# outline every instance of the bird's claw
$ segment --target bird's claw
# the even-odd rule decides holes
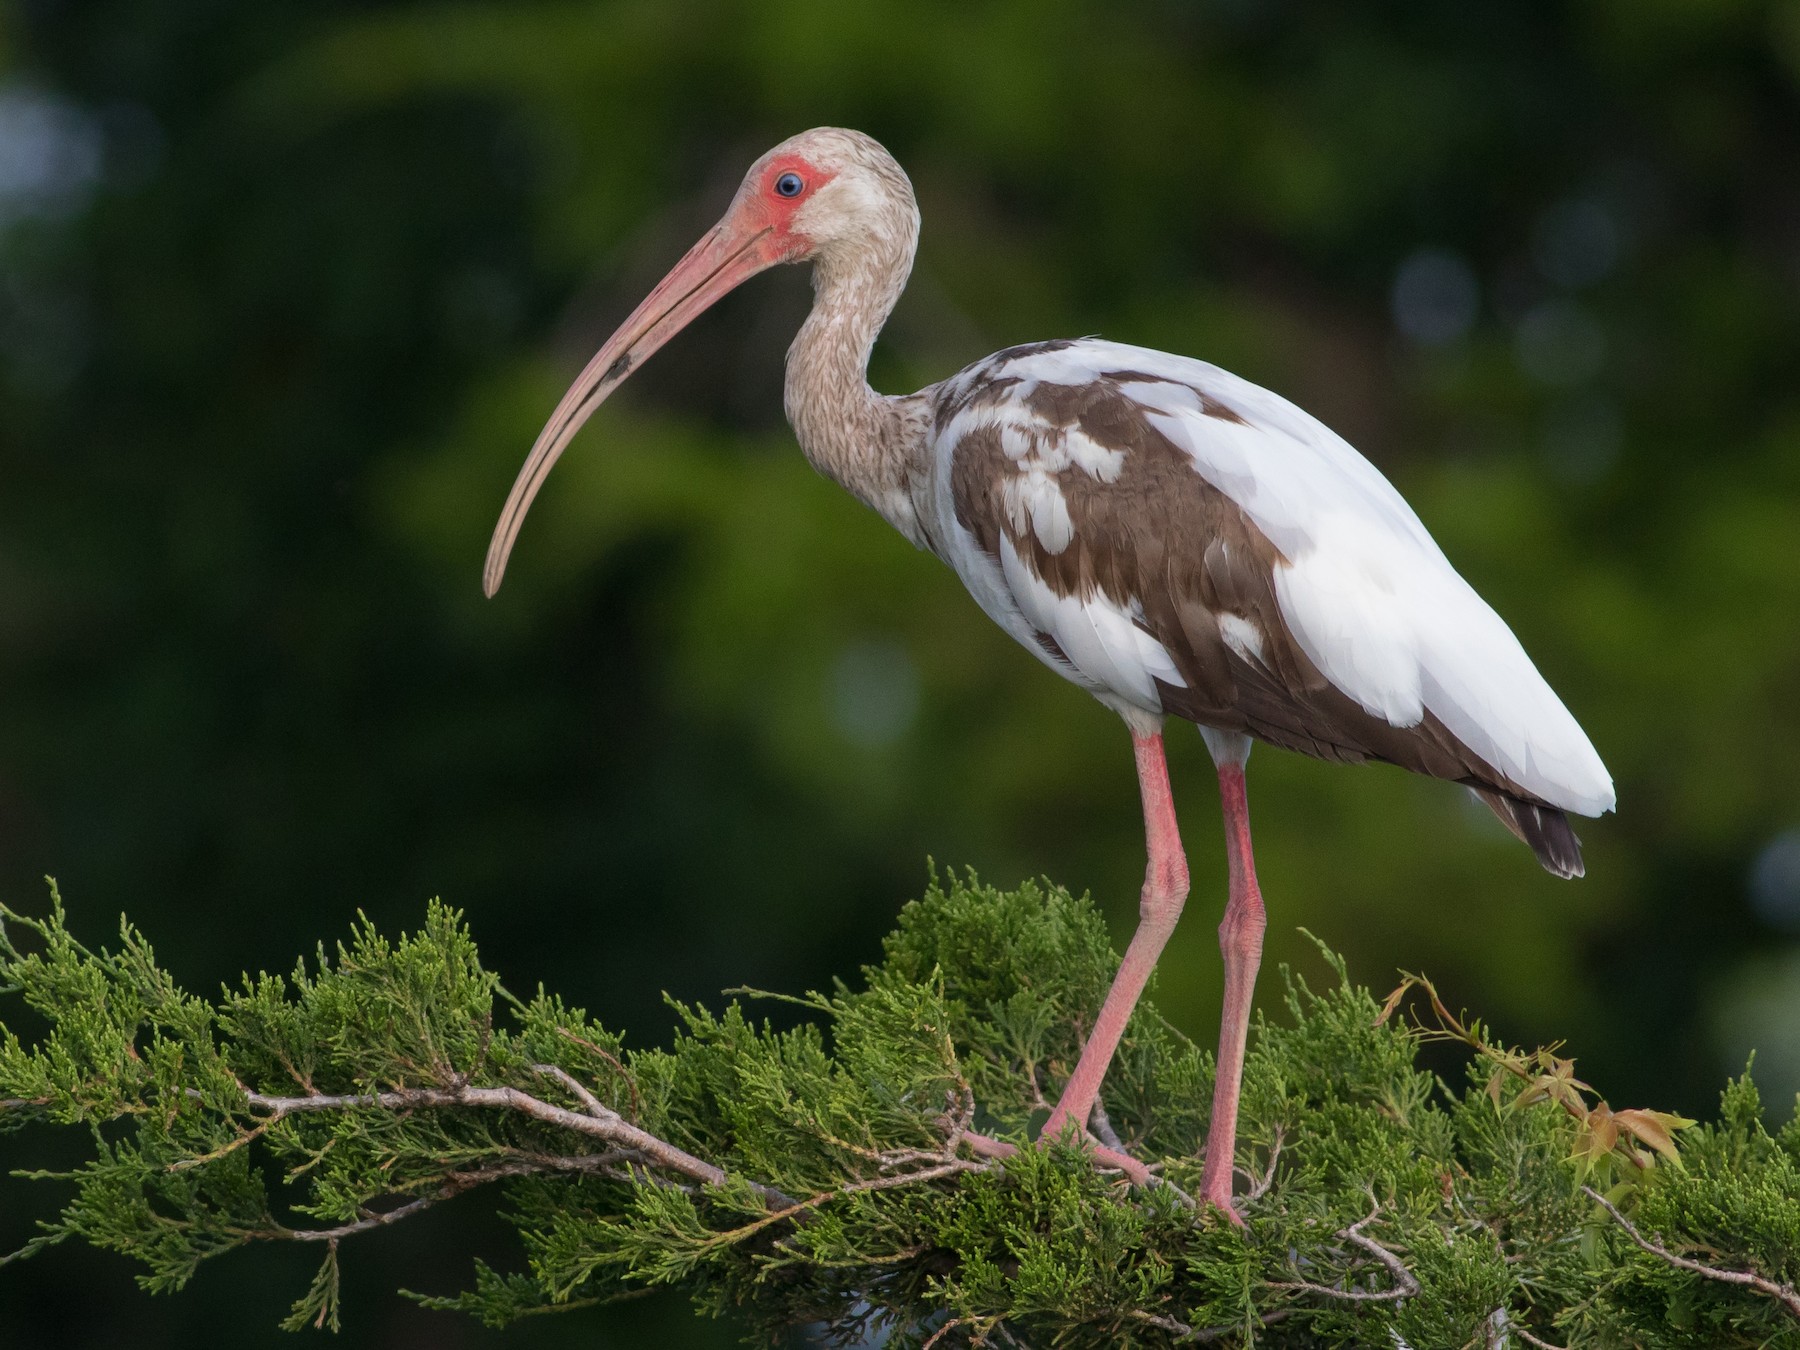
[[[1134,1185],[1147,1186],[1154,1182],[1155,1178],[1146,1165],[1126,1153],[1084,1137],[1080,1144],[1097,1165],[1122,1172]],[[962,1139],[978,1157],[1002,1160],[1017,1155],[1019,1145],[971,1132],[963,1134]]]

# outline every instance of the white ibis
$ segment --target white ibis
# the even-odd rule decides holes
[[[1043,1137],[1082,1136],[1129,1016],[1181,911],[1190,883],[1169,788],[1161,731],[1168,715],[1197,723],[1217,768],[1228,845],[1229,897],[1219,929],[1226,975],[1216,1085],[1202,1184],[1203,1196],[1231,1216],[1236,1114],[1250,1003],[1266,923],[1252,857],[1243,768],[1253,739],[1340,763],[1377,760],[1466,785],[1559,877],[1582,874],[1581,849],[1564,813],[1598,815],[1614,806],[1612,781],[1592,745],[1501,619],[1456,572],[1395,488],[1346,442],[1287,400],[1201,361],[1093,338],[1010,347],[912,395],[881,396],[866,383],[869,353],[911,270],[920,222],[909,179],[879,143],[856,131],[821,128],[788,139],[753,164],[726,214],[608,339],[556,407],[511,490],[486,557],[485,591],[495,593],[526,511],[556,460],[592,412],[647,357],[743,280],[778,263],[812,262],[815,302],[786,357],[785,408],[808,461],[954,570],[982,609],[1039,660],[1120,714],[1133,737],[1149,854],[1138,927]],[[1145,1181],[1142,1163],[1086,1139],[1099,1159]]]

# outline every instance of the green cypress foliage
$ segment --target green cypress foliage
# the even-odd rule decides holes
[[[1285,970],[1285,1011],[1255,1026],[1242,1107],[1238,1228],[1193,1201],[1210,1102],[1212,1059],[1144,1005],[1134,1018],[1091,1127],[1156,1166],[1157,1184],[1141,1189],[1094,1165],[1072,1138],[998,1159],[970,1135],[1027,1143],[1048,1112],[1117,962],[1097,911],[1047,884],[1000,891],[971,879],[932,883],[857,983],[799,999],[801,1024],[781,1031],[754,1017],[751,990],[719,1010],[680,1006],[670,1048],[638,1051],[549,993],[517,1000],[484,968],[460,915],[434,902],[419,931],[391,941],[366,923],[286,976],[259,975],[209,1001],[178,989],[128,923],[115,947],[91,950],[73,938],[55,890],[46,919],[0,910],[0,987],[48,1029],[30,1042],[0,1024],[0,1127],[80,1128],[92,1137],[86,1165],[41,1179],[68,1191],[62,1214],[11,1261],[75,1239],[131,1255],[150,1292],[178,1291],[203,1261],[260,1240],[316,1243],[322,1265],[283,1325],[336,1329],[338,1273],[359,1235],[481,1187],[501,1187],[522,1251],[510,1272],[477,1265],[464,1292],[410,1296],[496,1325],[673,1283],[770,1343],[809,1323],[846,1342],[883,1329],[894,1347],[1255,1345],[1800,1347],[1800,1118],[1771,1133],[1749,1073],[1726,1087],[1716,1123],[1608,1107],[1561,1056],[1492,1045],[1481,1025],[1452,1014],[1427,981],[1411,977],[1384,1003],[1351,982],[1336,957],[1321,988]],[[1417,1066],[1421,1042],[1436,1037],[1468,1045],[1467,1079],[1447,1084]]]

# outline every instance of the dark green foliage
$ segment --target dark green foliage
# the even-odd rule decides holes
[[[1286,1015],[1258,1023],[1246,1072],[1240,1151],[1242,1229],[1193,1203],[1210,1096],[1211,1058],[1143,1006],[1106,1086],[1110,1128],[1160,1172],[1161,1184],[1136,1191],[1065,1142],[994,1163],[966,1147],[970,1129],[1024,1143],[1060,1087],[1116,962],[1096,910],[1055,887],[986,888],[971,880],[937,884],[908,910],[860,986],[794,1000],[811,1016],[779,1031],[733,1002],[720,1013],[676,1005],[681,1026],[670,1049],[637,1051],[549,994],[516,1000],[483,967],[457,913],[433,903],[421,930],[394,943],[360,923],[347,943],[282,977],[259,975],[210,1003],[178,990],[128,924],[115,951],[90,951],[70,937],[59,900],[43,921],[0,910],[0,984],[48,1022],[42,1037],[0,1040],[0,1122],[87,1127],[95,1145],[86,1167],[47,1179],[75,1187],[65,1211],[21,1255],[75,1238],[136,1257],[150,1291],[179,1290],[204,1259],[262,1239],[320,1242],[324,1263],[284,1325],[337,1327],[340,1243],[475,1186],[502,1184],[526,1260],[509,1274],[478,1264],[467,1291],[417,1298],[497,1324],[674,1283],[772,1343],[809,1322],[846,1341],[885,1327],[893,1345],[1507,1345],[1800,1346],[1800,1122],[1770,1135],[1749,1073],[1725,1089],[1720,1122],[1681,1131],[1679,1157],[1665,1136],[1688,1123],[1593,1102],[1562,1059],[1495,1048],[1432,996],[1438,1027],[1411,1026],[1350,980],[1336,957],[1321,989],[1286,971]],[[1476,1046],[1461,1091],[1417,1067],[1420,1042],[1447,1032]],[[265,1160],[286,1169],[281,1186],[265,1186]]]

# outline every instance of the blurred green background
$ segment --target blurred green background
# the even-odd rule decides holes
[[[808,125],[849,124],[879,137],[911,172],[925,219],[915,278],[875,356],[876,387],[911,390],[1007,343],[1091,333],[1210,358],[1295,399],[1343,432],[1389,474],[1580,717],[1617,778],[1621,814],[1583,826],[1590,876],[1557,883],[1459,791],[1389,770],[1331,767],[1264,749],[1251,762],[1271,959],[1316,971],[1304,923],[1376,987],[1419,968],[1518,1042],[1564,1041],[1612,1102],[1703,1113],[1750,1049],[1778,1107],[1800,1082],[1800,4],[1734,0],[1324,4],[1282,0],[883,5],[846,0],[408,3],[307,0],[29,0],[0,14],[0,899],[40,910],[48,871],[96,942],[129,910],[188,986],[204,991],[341,934],[359,907],[390,929],[416,921],[432,893],[465,908],[489,959],[518,990],[542,981],[648,1044],[668,1035],[661,991],[703,1000],[734,984],[801,991],[866,962],[932,857],[1004,883],[1038,872],[1096,895],[1123,940],[1133,919],[1143,851],[1128,742],[1119,721],[999,634],[944,569],[806,468],[780,416],[781,359],[810,295],[798,269],[758,278],[659,355],[596,420],[548,484],[496,602],[477,584],[490,526],[527,448],[572,372],[721,208],[754,155]],[[0,1346],[262,1345],[311,1272],[312,1253],[258,1252],[204,1270],[181,1298],[150,1301],[122,1258],[68,1250],[0,1272]],[[510,1256],[491,1208],[472,1197],[348,1251],[346,1346],[729,1345],[675,1296],[493,1334],[395,1299],[396,1284],[441,1293],[468,1279],[470,1251]],[[1215,1035],[1223,855],[1210,770],[1197,735],[1175,735],[1171,755],[1197,888],[1160,975],[1158,1002],[1196,1038]],[[57,1188],[0,1180],[0,1249],[56,1209]],[[37,1132],[4,1140],[6,1165],[68,1163],[68,1146]]]

